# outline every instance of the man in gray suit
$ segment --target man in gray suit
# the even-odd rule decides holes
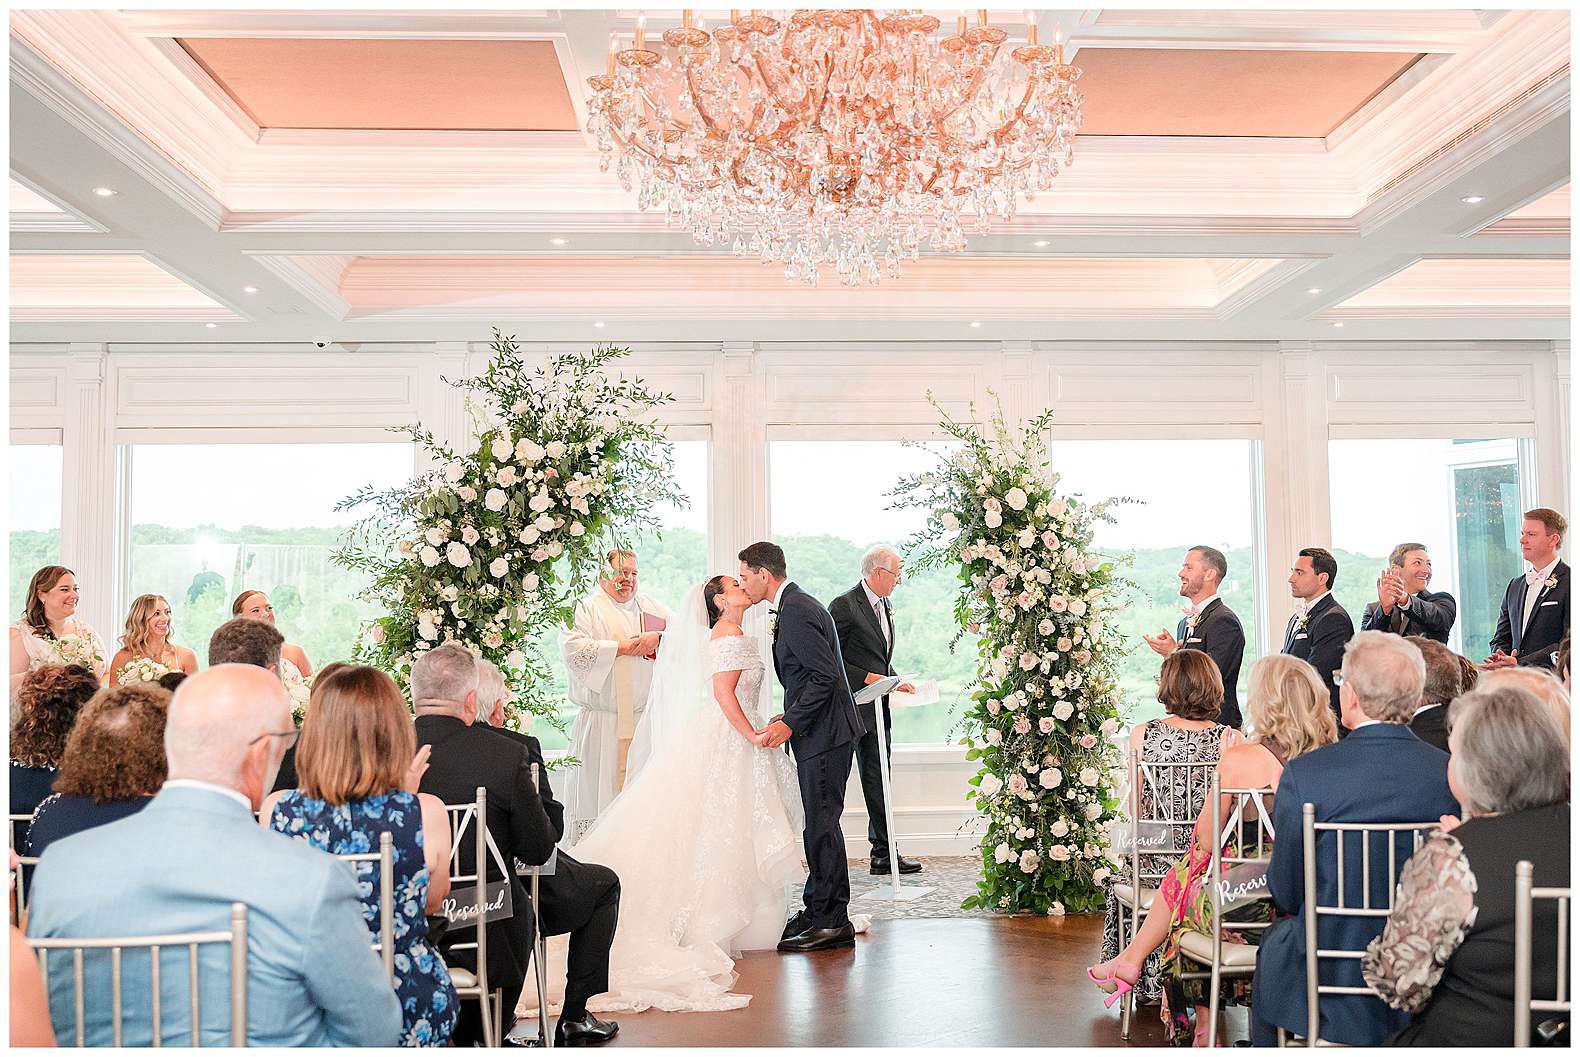
[[[35,938],[93,938],[226,930],[233,901],[248,907],[248,1046],[396,1046],[403,1030],[401,1010],[362,915],[351,868],[304,843],[260,827],[254,816],[295,733],[284,688],[274,674],[253,666],[223,664],[186,679],[171,701],[165,741],[169,778],[154,800],[137,815],[60,840],[47,849],[34,876],[28,933]],[[203,1045],[230,1045],[229,956],[225,945],[200,947],[200,1028]],[[189,1045],[192,1038],[187,952],[183,947],[160,952],[161,1040],[164,1046]],[[123,955],[122,1013],[123,1045],[148,1047],[152,1040],[150,958],[142,951]],[[90,1047],[112,1044],[110,954],[97,950],[84,957],[85,1041]],[[59,1039],[76,1038],[71,971],[50,972],[51,1015]]]

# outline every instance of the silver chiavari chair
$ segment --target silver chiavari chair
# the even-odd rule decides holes
[[[10,848],[19,854],[19,866],[11,871],[10,884],[12,897],[11,906],[11,924],[20,925],[25,919],[26,898],[32,870],[38,864],[38,858],[20,854],[26,845],[26,836],[33,817],[29,814],[8,814],[8,825]]]
[[[446,805],[446,812],[450,816],[452,840],[449,868],[451,888],[476,885],[480,893],[485,892],[489,850],[486,820],[487,790],[479,785],[474,803]],[[490,989],[487,961],[488,940],[484,913],[478,913],[475,925],[475,940],[448,944],[448,951],[475,950],[476,970],[471,971],[458,967],[448,967],[458,997],[462,999],[474,998],[480,1002],[485,1047],[499,1046],[502,1023],[500,992]],[[461,872],[460,847],[470,827],[475,850],[474,870],[470,873]]]
[[[379,834],[379,852],[339,854],[336,858],[351,864],[354,871],[360,872],[359,863],[378,863],[379,909],[379,929],[373,947],[380,952],[386,973],[393,983],[394,978],[393,911],[394,886],[393,875],[393,838],[391,832],[386,831]]]
[[[1207,879],[1212,919],[1211,937],[1190,930],[1183,934],[1178,947],[1185,958],[1208,967],[1207,971],[1182,971],[1181,978],[1209,980],[1209,1010],[1208,1047],[1216,1046],[1220,999],[1220,983],[1225,977],[1254,975],[1257,947],[1248,943],[1224,943],[1224,900],[1228,893],[1225,878],[1226,867],[1269,862],[1274,832],[1268,808],[1275,790],[1268,788],[1224,788],[1216,771],[1212,776],[1208,807],[1211,832],[1219,835],[1212,847]],[[1270,922],[1235,922],[1232,930],[1240,933],[1266,929]],[[1247,893],[1241,904],[1269,899],[1265,884],[1258,893]],[[1231,805],[1228,820],[1223,819],[1223,798],[1230,797]],[[1247,825],[1254,821],[1254,839],[1248,839]],[[1236,850],[1226,855],[1225,848]]]
[[[1327,985],[1320,983],[1319,966],[1323,960],[1360,962],[1365,950],[1319,948],[1319,923],[1321,919],[1363,918],[1386,919],[1391,913],[1400,873],[1408,859],[1440,825],[1438,821],[1386,823],[1324,823],[1315,821],[1315,806],[1308,802],[1303,805],[1303,898],[1306,952],[1307,1034],[1302,1044],[1309,1047],[1337,1045],[1320,1039],[1320,1000],[1323,995],[1369,996],[1380,1002],[1374,991],[1363,985]],[[1318,895],[1317,840],[1319,832],[1335,833],[1336,905],[1322,905]],[[1355,833],[1359,842],[1361,906],[1346,903],[1346,836]],[[1384,905],[1374,905],[1372,890],[1374,837],[1381,837],[1386,847],[1387,883],[1383,890]],[[1405,855],[1398,854],[1400,838],[1409,834],[1411,847]],[[1280,1028],[1280,1045],[1285,1044],[1284,1033]]]
[[[1112,889],[1120,905],[1118,939],[1121,950],[1138,931],[1141,919],[1153,903],[1164,874],[1173,868],[1173,862],[1187,850],[1198,813],[1190,806],[1204,804],[1217,762],[1160,762],[1143,760],[1133,749],[1129,756],[1131,783],[1129,864],[1124,874],[1129,880],[1117,882]],[[1120,999],[1120,1037],[1128,1039],[1134,1000],[1133,990]],[[1154,858],[1143,869],[1143,856]],[[1149,868],[1166,861],[1164,869]],[[1183,805],[1187,811],[1176,811],[1176,805]]]
[[[525,871],[529,879],[530,902],[532,906],[534,945],[532,958],[538,1003],[539,1039],[541,1047],[550,1048],[554,1047],[554,1037],[548,1026],[548,993],[546,969],[546,939],[542,926],[540,910],[540,892],[541,866],[530,866]],[[535,762],[530,765],[531,784],[534,789],[540,789],[539,778],[539,764]]]
[[[26,835],[32,819],[32,814],[8,814],[9,839],[11,848],[20,852],[24,846]]]
[[[50,952],[70,952],[73,987],[74,1046],[85,1046],[88,1003],[85,984],[85,951],[109,951],[110,965],[112,1041],[114,1046],[162,1045],[162,1003],[161,982],[162,956],[174,949],[186,947],[191,1023],[191,1046],[202,1047],[199,946],[211,944],[227,944],[230,954],[230,1046],[245,1047],[248,1043],[247,1014],[247,990],[248,910],[244,903],[232,903],[230,929],[161,935],[116,937],[97,939],[59,938],[27,938],[27,943],[37,952],[46,994],[50,994]],[[151,1041],[123,1039],[123,977],[124,951],[136,949],[149,951],[149,988],[151,999]]]
[[[1522,860],[1516,864],[1514,995],[1514,1047],[1527,1047],[1531,1045],[1532,1012],[1572,1012],[1568,983],[1569,908],[1571,888],[1535,887],[1533,883],[1534,867],[1532,861]],[[1536,900],[1550,900],[1556,903],[1556,986],[1553,999],[1533,998],[1534,904]]]

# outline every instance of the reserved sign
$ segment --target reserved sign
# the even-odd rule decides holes
[[[506,881],[486,883],[481,889],[475,885],[452,889],[451,894],[441,903],[441,910],[451,926],[475,925],[480,915],[485,924],[513,917],[513,903],[510,883]]]

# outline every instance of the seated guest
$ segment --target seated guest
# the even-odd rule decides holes
[[[395,988],[404,1016],[403,1046],[446,1046],[455,1026],[459,1002],[447,969],[429,944],[426,914],[438,914],[449,887],[450,830],[444,805],[437,797],[415,791],[426,766],[427,749],[418,752],[412,719],[398,687],[389,676],[371,667],[336,665],[326,668],[317,680],[299,741],[298,766],[300,789],[272,793],[259,817],[263,825],[335,855],[378,851],[380,833],[391,832],[393,856],[393,909]],[[378,864],[357,863],[364,918],[375,937],[381,927]]]
[[[1395,547],[1389,557],[1389,566],[1377,579],[1378,601],[1367,603],[1363,613],[1362,629],[1389,632],[1405,636],[1417,635],[1446,644],[1457,615],[1457,607],[1454,597],[1446,592],[1432,592],[1425,590],[1432,577],[1432,565],[1424,544],[1406,542]]]
[[[80,710],[100,690],[100,680],[90,669],[77,666],[50,665],[34,669],[26,674],[17,693],[17,717],[12,729],[10,748],[10,809],[11,814],[31,814],[50,793],[68,737]]]
[[[225,664],[189,677],[170,702],[165,739],[169,778],[152,803],[130,817],[60,840],[49,848],[36,871],[28,933],[37,938],[100,938],[230,929],[232,902],[248,906],[248,1046],[394,1046],[401,1037],[401,1009],[364,924],[352,871],[321,851],[261,830],[253,817],[271,783],[285,744],[295,739],[286,692],[275,676],[252,667]],[[230,951],[222,944],[200,946],[200,1037],[203,1045],[230,1045]],[[186,1045],[193,1039],[185,948],[161,951],[161,1044]],[[125,1046],[148,1046],[152,1040],[149,959],[128,955],[122,966],[122,1024]],[[101,950],[85,957],[86,1041],[89,1046],[110,1046],[112,1035],[110,957]],[[50,974],[50,1002],[58,1037],[75,1037],[72,972]]]
[[[1225,750],[1240,742],[1239,732],[1219,721],[1224,692],[1218,666],[1207,653],[1192,648],[1171,652],[1162,663],[1157,697],[1168,715],[1133,727],[1129,740],[1130,752],[1142,763],[1198,763],[1216,765]],[[1201,811],[1206,783],[1185,783],[1183,769],[1143,770],[1129,774],[1128,787],[1132,792],[1128,811],[1167,800],[1172,792],[1152,789],[1153,777],[1160,775],[1183,786],[1178,790],[1173,818],[1193,818]],[[1146,852],[1137,851],[1143,883],[1151,886],[1147,878],[1165,874],[1190,844],[1183,826],[1169,829],[1169,844]],[[1106,886],[1102,956],[1105,963],[1118,957],[1120,950],[1121,914],[1130,914],[1115,894],[1112,883],[1124,881],[1130,874],[1126,868]],[[1150,1001],[1160,993],[1159,960],[1155,955],[1147,958],[1134,988],[1140,1001]]]
[[[211,667],[222,664],[244,664],[263,668],[281,678],[281,651],[285,640],[271,623],[248,618],[237,618],[222,624],[211,636],[208,651],[208,663]],[[272,791],[297,788],[294,742],[288,749],[281,763]]]
[[[54,842],[74,834],[121,819],[145,809],[167,779],[164,739],[170,694],[152,684],[139,683],[102,690],[82,711],[69,737],[54,792],[34,813],[27,840],[28,855],[39,856]]]
[[[188,673],[181,671],[174,671],[166,674],[157,681],[157,685],[171,694],[176,690],[187,677]]]
[[[1502,600],[1497,628],[1490,645],[1494,653],[1482,664],[1487,670],[1518,665],[1554,668],[1556,650],[1570,628],[1569,567],[1557,555],[1567,528],[1567,520],[1555,510],[1540,507],[1525,512],[1519,543],[1528,571],[1510,581]]]
[[[556,1035],[557,1043],[585,1044],[607,1041],[619,1029],[616,1023],[599,1020],[585,1010],[588,999],[607,990],[609,958],[618,922],[621,883],[613,870],[602,865],[580,862],[562,851],[555,860],[554,874],[540,878],[540,919],[546,936],[569,934],[573,954],[569,957],[565,995]],[[564,807],[554,797],[539,740],[503,725],[509,695],[501,671],[489,661],[478,659],[480,716],[486,713],[494,732],[526,747],[530,762],[539,764],[539,792],[557,841],[564,838]]]
[[[1341,671],[1341,710],[1350,736],[1289,762],[1282,775],[1272,817],[1277,840],[1268,871],[1268,890],[1276,907],[1289,914],[1266,929],[1257,955],[1256,998],[1251,1013],[1253,1040],[1259,1045],[1274,1045],[1278,1026],[1302,1036],[1307,1032],[1304,901],[1303,804],[1313,803],[1317,822],[1360,823],[1425,822],[1437,820],[1456,804],[1447,784],[1447,754],[1415,737],[1407,727],[1421,698],[1426,668],[1421,651],[1397,635],[1363,630],[1349,642]],[[1320,1039],[1347,1045],[1379,1045],[1403,1027],[1407,1019],[1369,995],[1330,995],[1321,999]],[[1382,920],[1369,917],[1321,918],[1318,923],[1320,948],[1359,951],[1381,931]],[[1336,831],[1317,833],[1316,883],[1321,906],[1338,905]],[[1371,857],[1371,906],[1386,906],[1393,881],[1385,867],[1388,847],[1379,839]],[[1363,987],[1356,962],[1326,958],[1322,963],[1323,984]],[[1359,868],[1345,873],[1345,904],[1363,905]],[[1346,841],[1353,864],[1362,861],[1357,839]],[[1408,855],[1408,833],[1399,842]]]
[[[1170,940],[1164,953],[1164,1018],[1177,1045],[1192,1041],[1192,1010],[1196,1045],[1204,1045],[1208,1032],[1208,996],[1203,982],[1184,978],[1181,972],[1189,970],[1178,950],[1179,937],[1185,930],[1212,934],[1211,901],[1201,897],[1211,861],[1211,805],[1204,805],[1196,822],[1191,849],[1164,879],[1159,894],[1133,940],[1114,960],[1090,968],[1087,974],[1105,990],[1134,986],[1146,958]],[[1276,654],[1259,659],[1250,670],[1246,711],[1255,738],[1224,751],[1217,768],[1222,788],[1276,790],[1286,762],[1337,740],[1336,724],[1328,707],[1328,692],[1308,663]],[[1225,981],[1222,1005],[1243,1004],[1249,993],[1249,980]],[[1248,841],[1238,854],[1256,855],[1261,824],[1253,818],[1240,831]],[[1267,903],[1261,900],[1246,907],[1249,914],[1233,911],[1236,920],[1267,920]],[[1261,930],[1247,930],[1242,934],[1225,933],[1230,942],[1256,942]],[[1220,820],[1228,822],[1234,799],[1226,796],[1220,806]],[[1247,804],[1245,812],[1254,814],[1255,805]],[[1261,845],[1264,853],[1272,848],[1270,843]]]
[[[1566,690],[1572,691],[1570,675],[1570,634],[1566,632],[1560,644],[1557,654],[1555,673],[1562,682]]]
[[[412,667],[410,681],[418,743],[431,746],[428,769],[421,779],[421,791],[436,795],[446,804],[474,803],[479,785],[487,789],[487,829],[508,868],[513,859],[528,865],[543,865],[554,852],[555,836],[537,788],[532,783],[527,749],[481,725],[476,726],[478,674],[474,656],[460,643],[447,642],[420,655]],[[503,990],[503,1026],[508,1032],[524,982],[534,940],[531,905],[526,887],[511,869],[512,916],[487,925],[489,988]],[[456,1045],[470,1045],[482,1038],[478,1004],[466,1002],[454,1035]],[[475,842],[470,831],[459,839],[457,860],[462,873],[476,873]],[[475,971],[475,951],[443,949],[446,962]],[[503,879],[499,866],[489,855],[486,869],[490,881]],[[451,931],[447,942],[470,942],[471,929]]]
[[[1165,628],[1156,636],[1142,635],[1149,647],[1165,658],[1180,648],[1204,651],[1218,667],[1224,693],[1218,718],[1227,726],[1239,728],[1241,719],[1237,696],[1237,684],[1245,650],[1245,636],[1240,620],[1219,595],[1228,568],[1227,559],[1221,551],[1208,546],[1195,546],[1187,552],[1179,573],[1181,585],[1179,594],[1191,602],[1172,636]]]
[[[1460,671],[1460,693],[1467,693],[1476,688],[1482,670],[1468,657],[1461,655],[1455,655]]]
[[[1505,685],[1514,685],[1526,689],[1545,705],[1562,731],[1567,745],[1570,735],[1570,701],[1569,694],[1555,676],[1545,670],[1533,667],[1527,668],[1517,668],[1500,669],[1486,674],[1477,686],[1484,688]]]
[[[1446,752],[1449,748],[1445,720],[1448,705],[1462,692],[1460,657],[1440,643],[1421,636],[1410,636],[1406,640],[1419,649],[1425,664],[1425,680],[1421,699],[1409,724],[1410,730],[1420,739]]]
[[[1456,700],[1451,709],[1449,783],[1466,816],[1451,832],[1435,832],[1411,858],[1401,874],[1397,900],[1382,935],[1369,944],[1361,968],[1366,981],[1391,1007],[1415,1016],[1393,1043],[1397,1045],[1501,1048],[1510,1045],[1514,1021],[1515,864],[1523,859],[1533,862],[1535,886],[1569,886],[1570,780],[1568,745],[1546,706],[1510,681],[1499,680]],[[1554,901],[1537,901],[1533,913],[1533,994],[1550,997],[1557,991],[1557,950],[1565,942]]]
[[[1289,582],[1292,595],[1297,601],[1296,611],[1288,623],[1282,652],[1308,662],[1330,690],[1330,706],[1336,725],[1338,714],[1338,689],[1332,680],[1332,673],[1340,667],[1344,647],[1355,632],[1352,618],[1331,592],[1337,573],[1337,561],[1325,548],[1310,547],[1301,550],[1291,571]]]
[[[20,929],[14,924],[10,928],[10,963],[9,1041],[12,1048],[54,1047],[56,1043],[38,961]],[[18,869],[18,856],[13,848],[9,868]]]

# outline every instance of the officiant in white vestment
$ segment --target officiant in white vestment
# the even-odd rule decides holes
[[[631,551],[610,551],[597,589],[577,605],[572,626],[561,633],[561,651],[566,670],[570,700],[580,708],[571,730],[569,751],[581,764],[569,773],[565,790],[566,842],[575,843],[624,785],[631,742],[648,696],[660,637],[659,630],[672,614],[662,603],[638,590],[637,559]]]

